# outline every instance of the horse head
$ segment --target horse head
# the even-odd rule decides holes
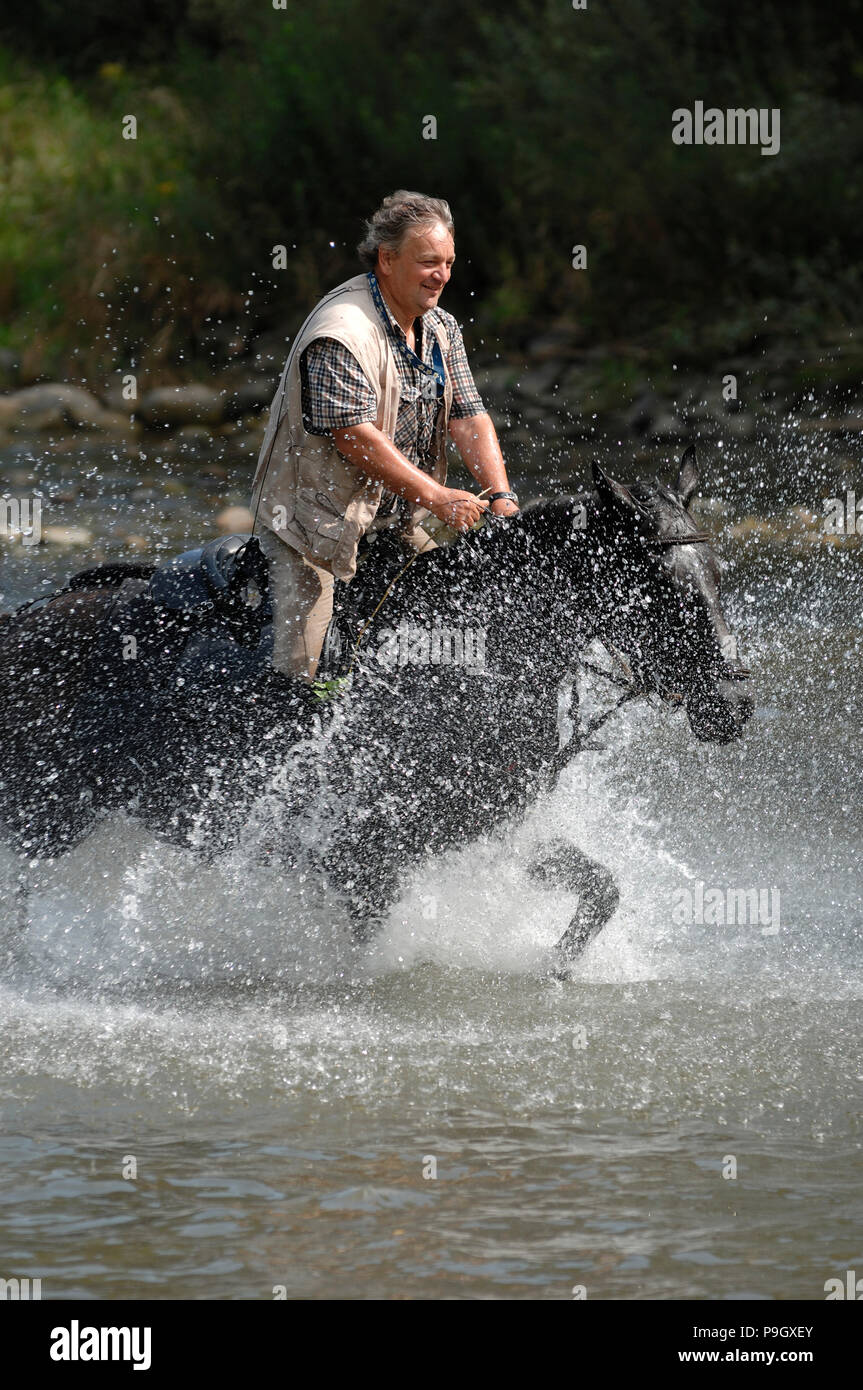
[[[738,661],[736,639],[732,634],[720,603],[720,564],[707,534],[700,530],[687,509],[700,481],[693,446],[685,451],[674,487],[644,479],[627,487],[609,477],[597,463],[592,466],[598,506],[596,519],[618,562],[614,567],[615,580],[605,595],[605,630],[613,645],[622,649],[632,668],[636,684],[673,704],[684,704],[692,731],[700,741],[727,743],[738,738],[755,707],[748,672]]]

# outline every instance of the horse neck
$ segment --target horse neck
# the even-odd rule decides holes
[[[619,542],[601,508],[587,495],[591,504],[586,529],[568,535],[565,555],[561,541],[552,536],[548,516],[529,512],[512,525],[487,527],[455,547],[431,553],[425,564],[408,571],[411,581],[402,589],[397,616],[410,622],[433,594],[436,623],[457,625],[468,623],[506,628],[526,642],[550,676],[562,677],[571,666],[574,652],[596,636],[601,638],[614,613],[608,599],[619,579],[621,556]]]
[[[533,608],[532,600],[537,593],[545,596],[546,638],[556,636],[571,647],[573,642],[583,645],[595,636],[601,640],[611,625],[616,609],[615,595],[620,594],[623,569],[628,567],[629,553],[621,543],[621,534],[593,494],[585,494],[588,511],[585,527],[557,538],[557,544],[542,544],[543,519],[541,512],[524,514],[530,553],[529,563],[515,569],[513,584],[529,607]]]

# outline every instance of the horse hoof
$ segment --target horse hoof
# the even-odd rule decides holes
[[[551,983],[563,984],[571,981],[571,963],[557,950],[553,959],[544,972],[544,978]]]

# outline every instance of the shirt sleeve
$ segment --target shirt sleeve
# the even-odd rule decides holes
[[[301,356],[303,422],[307,433],[324,435],[334,430],[377,420],[377,401],[375,393],[355,356],[342,343],[330,338],[314,339]]]
[[[460,327],[453,316],[439,311],[449,335],[449,350],[447,358],[447,369],[453,385],[453,399],[450,418],[461,418],[483,413],[486,409],[474,381],[469,365]]]

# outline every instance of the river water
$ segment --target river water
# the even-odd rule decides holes
[[[351,960],[342,923],[312,886],[235,855],[209,868],[117,817],[61,862],[31,865],[28,921],[19,925],[13,891],[18,868],[1,849],[3,975],[0,990],[0,1276],[41,1278],[43,1298],[382,1299],[823,1299],[825,1280],[863,1266],[861,959],[863,955],[863,813],[859,791],[861,613],[858,551],[852,541],[829,546],[756,545],[725,527],[726,605],[758,684],[759,710],[737,748],[695,746],[680,713],[631,706],[608,725],[603,750],[584,755],[504,841],[465,845],[412,880],[365,959]],[[621,907],[566,984],[547,983],[542,970],[577,901],[534,884],[524,871],[532,849],[553,833],[570,839],[615,871]],[[6,563],[3,608],[91,561],[93,551],[36,558],[17,550]],[[763,889],[773,916],[738,924],[681,920],[688,898]],[[214,500],[202,485],[175,512],[159,510],[166,548],[201,522]],[[111,507],[89,516],[110,555]],[[134,529],[151,525],[141,498]]]

